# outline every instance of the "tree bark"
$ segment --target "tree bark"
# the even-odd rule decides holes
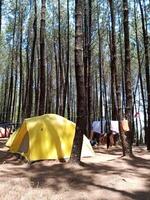
[[[89,29],[88,24],[88,5],[87,0],[83,0],[84,2],[84,19],[83,17],[84,21],[84,35],[83,50],[83,54],[84,70],[84,74],[85,90],[85,97],[86,95],[85,102],[85,108],[86,124],[86,131],[88,134],[88,116],[89,118],[88,111],[88,107],[89,109],[88,102],[88,74],[89,70],[88,61],[88,44],[89,40],[88,33]]]
[[[140,48],[139,43],[138,34],[137,19],[136,11],[137,13],[136,4],[135,0],[134,1],[134,10],[135,26],[135,30],[136,40],[137,56],[139,71],[139,77],[141,89],[141,93],[143,106],[144,122],[145,137],[145,141],[146,141],[147,129],[148,131],[147,126],[147,119],[146,108],[144,94],[143,82],[142,78],[143,80],[142,75],[142,70],[141,72],[142,66],[140,52]]]
[[[16,0],[15,4],[15,8],[14,15],[15,15],[13,28],[12,48],[11,66],[11,70],[10,81],[8,95],[7,105],[6,116],[6,121],[9,121],[10,120],[11,112],[12,104],[13,88],[14,82],[13,75],[15,63],[15,40],[16,30],[17,14],[18,0]]]
[[[19,79],[20,83],[19,84],[19,97],[18,110],[17,123],[20,123],[21,119],[21,117],[22,101],[23,93],[22,95],[23,83],[23,66],[22,53],[22,49],[23,33],[23,8],[20,8],[20,37],[19,52],[19,57],[20,65],[19,70],[20,68],[19,72],[20,70]]]
[[[59,69],[60,77],[59,75],[60,80],[59,97],[59,114],[62,115],[63,115],[63,96],[64,80],[63,66],[62,63],[62,52],[61,37],[61,22],[60,18],[61,20],[60,5],[60,0],[58,0],[58,44],[59,46],[58,51],[59,65]]]
[[[125,83],[126,101],[125,114],[127,119],[129,123],[129,126],[130,130],[127,134],[127,139],[126,154],[129,154],[127,155],[132,156],[132,146],[133,140],[132,123],[132,94],[131,77],[130,60],[130,49],[129,32],[128,14],[128,0],[123,0],[123,8],[124,22],[123,20],[124,28],[124,36],[125,54]]]
[[[99,40],[98,45],[98,51],[99,59],[98,57],[99,65],[99,77],[100,83],[99,81],[100,87],[100,96],[99,103],[100,101],[99,105],[100,103],[99,108],[99,116],[101,120],[103,116],[103,97],[102,84],[102,80],[103,82],[102,77],[102,39],[100,27],[99,21],[100,15],[100,9],[99,7],[97,16],[98,30],[98,42]],[[103,130],[104,129],[102,119],[101,122],[101,130]]]
[[[37,7],[36,0],[34,0],[34,15],[33,30],[34,35],[33,36],[33,41],[31,55],[30,71],[29,76],[29,81],[28,96],[27,104],[28,106],[27,105],[26,117],[30,117],[32,112],[33,107],[32,103],[33,105],[33,70],[35,58],[35,49],[36,45],[37,33]]]
[[[139,0],[140,9],[141,13],[141,19],[142,23],[143,37],[144,47],[145,63],[145,68],[146,80],[147,94],[148,106],[147,111],[148,119],[148,123],[146,132],[146,136],[147,150],[150,150],[150,74],[149,57],[149,42],[147,30],[147,27],[145,23],[146,19],[144,19],[144,15],[142,6],[141,1],[142,0]]]
[[[69,0],[67,0],[67,56],[66,54],[67,60],[67,67],[66,71],[65,82],[63,94],[63,108],[62,113],[63,117],[65,115],[66,101],[69,90],[69,74],[70,60],[69,62],[70,58],[70,51],[69,53],[70,49],[70,19],[69,4]],[[68,103],[69,105],[69,102]]]
[[[91,61],[92,44],[92,0],[88,0],[88,5],[89,9],[88,16],[89,14],[88,29],[89,29],[88,32],[88,134],[87,134],[89,137],[89,133],[91,129],[92,115],[92,88],[92,76]]]
[[[84,134],[86,129],[85,116],[85,95],[84,78],[84,74],[83,55],[83,40],[82,36],[83,36],[82,30],[83,16],[83,1],[81,0],[76,0],[75,3],[75,70],[76,74],[77,94],[77,116],[76,129],[71,156],[70,161],[72,162],[79,163],[80,161],[81,152],[83,140],[83,134]]]
[[[0,35],[1,33],[2,21],[2,10],[3,0],[0,0]]]
[[[117,100],[117,110],[116,117],[115,116],[111,116],[116,118],[113,118],[116,119],[119,121],[119,129],[120,135],[122,146],[123,156],[125,156],[126,148],[126,146],[124,134],[121,127],[122,114],[121,103],[121,93],[120,86],[118,78],[117,67],[117,59],[116,44],[116,40],[115,23],[114,5],[114,0],[109,0],[111,16],[111,42],[112,40],[111,49],[111,72],[114,73],[112,77],[114,80],[113,79],[114,87],[113,85],[114,89],[113,91],[116,91],[116,95],[115,93]]]
[[[46,69],[45,64],[45,20],[46,4],[46,0],[41,0],[41,14],[40,31],[40,98],[39,111],[39,115],[41,115],[45,113],[45,67]]]

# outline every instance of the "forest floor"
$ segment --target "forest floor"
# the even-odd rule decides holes
[[[133,147],[135,158],[122,157],[121,147],[111,147],[108,151],[105,146],[101,146],[95,149],[95,157],[83,158],[81,165],[73,165],[69,163],[60,163],[57,161],[44,161],[36,162],[30,165],[22,160],[17,159],[15,156],[7,152],[8,149],[5,146],[5,140],[0,140],[0,200],[73,200],[144,200],[150,200],[150,153],[146,151],[146,147]]]

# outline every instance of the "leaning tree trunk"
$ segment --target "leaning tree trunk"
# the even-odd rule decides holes
[[[132,123],[132,95],[131,78],[130,60],[130,50],[129,33],[128,15],[128,0],[123,0],[123,6],[124,22],[123,20],[124,28],[124,36],[125,54],[125,83],[126,101],[125,114],[127,119],[129,123],[129,127],[130,129],[128,133],[127,134],[127,138],[126,155],[127,153],[130,157],[132,154],[132,146],[133,140]]]
[[[72,150],[71,157],[70,161],[72,162],[79,163],[80,161],[82,144],[83,142],[83,134],[84,134],[86,129],[85,116],[85,95],[84,78],[84,74],[83,55],[83,40],[82,36],[83,36],[82,30],[83,16],[83,0],[76,0],[75,3],[75,70],[76,74],[77,94],[77,114],[76,131],[73,146]]]
[[[41,0],[42,5],[41,8],[41,14],[40,31],[40,96],[39,111],[39,115],[40,115],[44,114],[45,110],[45,20],[46,4],[46,0]]]

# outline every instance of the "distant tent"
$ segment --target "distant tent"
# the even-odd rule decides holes
[[[6,144],[10,149],[10,151],[15,153],[19,153],[24,156],[27,160],[32,161],[48,159],[57,159],[68,158],[70,157],[75,133],[75,123],[66,119],[66,118],[60,116],[55,114],[46,114],[44,115],[25,119],[22,125],[17,131],[13,133],[9,139]],[[86,136],[84,136],[81,157],[92,156],[94,155],[94,152],[90,143]]]

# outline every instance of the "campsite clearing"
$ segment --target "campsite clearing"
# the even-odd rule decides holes
[[[95,157],[83,158],[81,166],[76,165],[72,165],[68,163],[61,163],[57,161],[44,161],[36,162],[31,165],[19,159],[15,156],[7,152],[8,149],[4,145],[6,141],[3,138],[0,142],[0,200],[39,200],[37,199],[46,200],[111,200],[150,200],[150,154],[146,151],[145,147],[134,147],[135,158],[122,158],[121,149],[118,147],[113,147],[107,151],[105,146],[100,146],[99,148],[95,149],[96,153]]]

